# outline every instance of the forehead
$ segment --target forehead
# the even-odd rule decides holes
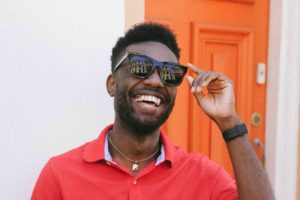
[[[178,60],[174,53],[166,46],[163,44],[159,42],[155,42],[149,41],[151,42],[143,42],[130,45],[126,48],[126,52],[138,53],[141,54],[146,55],[155,59],[159,61],[178,62]]]

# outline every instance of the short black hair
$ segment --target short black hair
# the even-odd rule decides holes
[[[115,66],[118,60],[124,52],[125,50],[129,45],[144,42],[152,41],[159,42],[165,45],[174,53],[178,60],[179,60],[180,56],[180,50],[177,43],[175,35],[170,29],[160,24],[156,23],[148,22],[149,23],[144,23],[138,24],[134,26],[125,33],[125,36],[119,38],[116,44],[113,48],[112,50],[111,61],[111,71],[113,72]]]

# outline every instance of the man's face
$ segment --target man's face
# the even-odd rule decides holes
[[[151,76],[146,79],[140,79],[131,76],[128,71],[128,60],[126,60],[120,68],[115,73],[115,78],[116,84],[114,104],[117,117],[116,119],[120,119],[127,126],[139,134],[147,135],[158,129],[167,119],[173,108],[177,90],[178,89],[175,87],[163,85],[156,70]],[[132,52],[146,55],[160,61],[178,62],[176,57],[169,48],[162,44],[157,42],[144,42],[142,43],[134,44],[127,47],[126,52]]]

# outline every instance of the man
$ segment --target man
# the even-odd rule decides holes
[[[188,63],[188,68],[195,73],[195,78],[188,77],[192,92],[197,100],[200,108],[218,125],[226,142],[232,161],[237,182],[237,189],[234,181],[224,170],[224,169],[200,154],[190,154],[173,145],[160,128],[171,112],[175,102],[177,87],[182,81],[187,70],[187,67],[177,64],[179,60],[179,50],[175,37],[171,31],[158,24],[145,23],[135,26],[119,39],[112,52],[112,72],[107,79],[107,90],[110,96],[114,97],[115,117],[114,124],[107,127],[103,130],[99,138],[64,154],[51,158],[41,173],[32,195],[32,200],[55,200],[64,199],[68,200],[87,199],[177,199],[181,200],[202,199],[274,199],[267,176],[250,143],[247,136],[247,129],[235,111],[235,103],[232,82],[225,76],[218,72],[205,72]],[[208,94],[201,93],[202,87],[207,87]]]

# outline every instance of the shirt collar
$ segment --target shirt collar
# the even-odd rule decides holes
[[[108,136],[110,135],[106,134],[105,142],[104,147],[104,159],[107,161],[113,161],[112,158],[111,154],[110,154],[108,146],[109,146]],[[156,166],[165,161],[165,153],[164,146],[165,145],[161,144],[160,151],[160,153],[156,160],[155,166],[156,164]]]
[[[88,162],[94,162],[102,160],[111,161],[112,161],[112,158],[110,152],[109,154],[108,145],[107,134],[112,128],[113,130],[113,125],[111,124],[103,129],[100,134],[100,136],[96,139],[86,144],[83,154],[83,159]],[[158,164],[165,162],[163,161],[167,161],[172,165],[174,158],[175,147],[174,146],[170,140],[162,130],[160,134],[160,135],[162,143],[161,150],[161,152],[156,161],[155,165],[160,165]]]

